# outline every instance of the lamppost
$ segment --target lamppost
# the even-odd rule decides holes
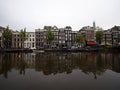
[[[2,34],[0,32],[0,49],[2,46]]]
[[[2,30],[0,33],[1,39],[1,43],[0,41],[1,45],[1,48],[3,48],[3,43],[4,39],[3,41],[3,34],[2,36],[3,32]]]
[[[118,37],[118,45],[120,42],[120,32],[119,30]]]
[[[113,48],[113,33],[111,33],[112,45]]]
[[[105,34],[105,47],[106,45],[106,32]]]
[[[119,41],[120,37],[120,31],[118,31],[118,43],[116,44],[120,44],[119,43],[120,39]]]

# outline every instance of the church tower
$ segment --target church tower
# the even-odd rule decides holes
[[[93,25],[94,31],[96,29],[96,25],[94,20]]]

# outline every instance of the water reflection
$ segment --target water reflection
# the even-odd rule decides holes
[[[84,73],[89,75],[91,72],[96,80],[97,76],[101,75],[108,69],[112,70],[115,72],[116,72],[120,73],[120,54],[118,53],[90,53],[84,52],[86,53],[44,53],[40,54],[28,53],[6,53],[4,54],[0,53],[0,75],[4,75],[4,76],[6,79],[8,75],[11,70],[14,69],[20,72],[18,73],[25,76],[25,70],[28,69],[35,69],[35,71],[43,72],[44,75],[48,75],[53,74],[55,75],[59,73],[68,74],[72,73],[72,71],[78,69],[82,71]]]

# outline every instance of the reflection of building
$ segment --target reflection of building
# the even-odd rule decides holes
[[[36,49],[35,37],[35,33],[33,32],[27,32],[26,34],[27,38],[24,43],[24,48]]]
[[[37,57],[33,54],[27,53],[29,54],[25,54],[24,57],[25,63],[27,64],[28,68],[33,68],[31,69],[35,68],[35,57]]]
[[[119,72],[120,74],[120,59],[119,61],[120,57],[119,59],[119,54],[109,53],[102,53],[101,55],[101,59],[104,66],[108,69],[110,69],[116,72]]]
[[[0,75],[3,74],[5,75],[9,73],[8,72],[14,68],[16,70],[23,74],[25,74],[26,69],[36,69],[34,70],[43,72],[44,75],[55,74],[61,73],[65,73],[68,74],[73,72],[71,71],[75,69],[79,69],[84,73],[91,74],[91,73],[95,75],[96,78],[96,75],[102,75],[103,71],[104,73],[106,69],[110,69],[116,72],[119,72],[120,74],[120,60],[119,54],[107,53],[89,53],[85,52],[87,53],[45,53],[44,55],[42,54],[24,53],[14,53],[4,54],[0,54]]]
[[[45,75],[54,74],[66,72],[67,73],[71,73],[73,68],[75,68],[75,64],[73,64],[73,62],[71,58],[70,57],[72,56],[68,56],[67,54],[67,56],[63,54],[55,53],[49,53],[45,55],[37,54],[36,57],[36,64],[35,62],[36,66],[35,64],[36,68],[37,71],[42,71]]]

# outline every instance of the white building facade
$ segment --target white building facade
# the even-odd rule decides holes
[[[26,35],[27,37],[24,43],[24,48],[35,49],[36,49],[36,45],[35,32],[27,32]]]

